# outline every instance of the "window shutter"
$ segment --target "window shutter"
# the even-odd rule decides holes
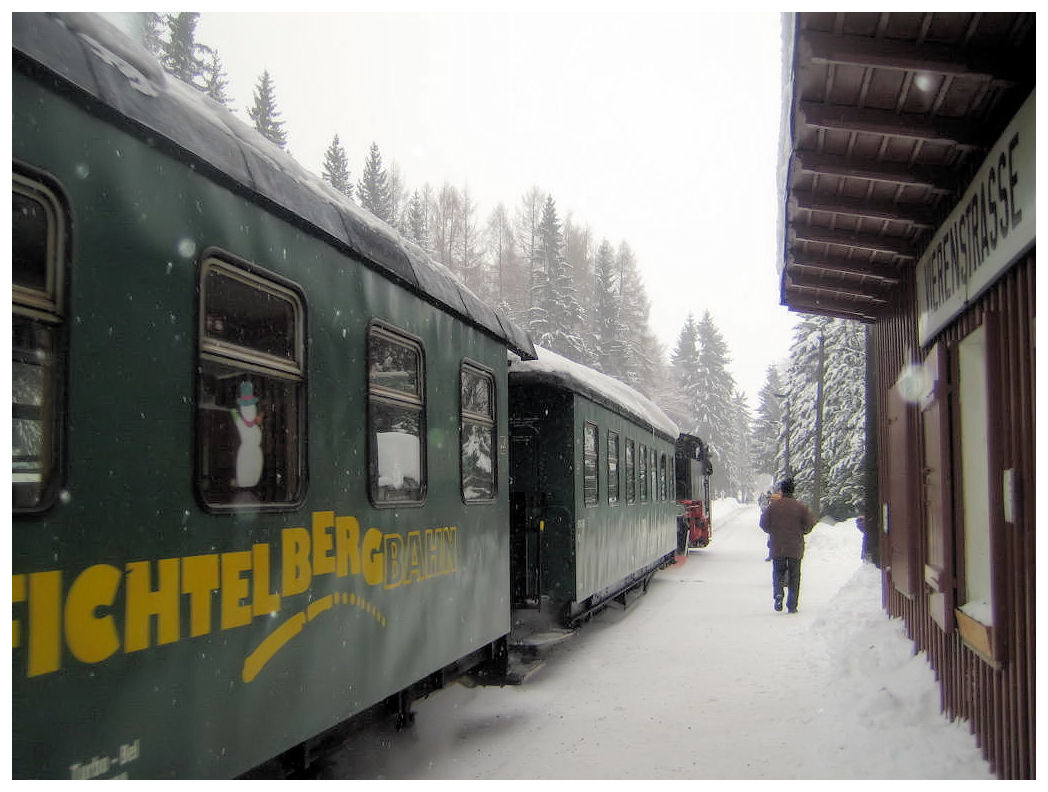
[[[923,370],[926,388],[921,400],[921,419],[924,444],[924,464],[922,472],[922,503],[924,508],[926,539],[926,563],[924,569],[924,580],[930,616],[946,633],[954,629],[955,582],[953,548],[952,478],[951,473],[948,370],[945,346],[940,343],[932,348],[925,360]]]
[[[888,503],[887,536],[891,566],[891,577],[894,587],[904,596],[911,598],[917,594],[918,588],[915,540],[916,530],[916,513],[914,507],[916,495],[913,491],[913,470],[915,465],[914,436],[912,411],[901,395],[898,387],[892,387],[889,392],[888,405],[888,449],[892,459],[888,465],[887,499]]]

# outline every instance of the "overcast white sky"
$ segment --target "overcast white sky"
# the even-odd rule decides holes
[[[687,316],[710,310],[732,353],[732,371],[753,405],[769,365],[786,357],[797,316],[779,305],[776,235],[778,203],[776,173],[782,97],[780,16],[776,13],[568,13],[420,13],[296,14],[202,13],[197,38],[220,51],[236,113],[244,119],[263,68],[270,71],[292,154],[305,167],[320,174],[324,152],[337,132],[349,156],[352,178],[359,179],[370,143],[377,141],[386,164],[395,159],[410,189],[448,182],[469,188],[477,203],[480,224],[500,200],[512,212],[533,184],[553,195],[560,213],[590,227],[595,241],[629,242],[637,257],[651,303],[651,327],[670,351]]]

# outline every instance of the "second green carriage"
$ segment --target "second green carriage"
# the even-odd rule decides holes
[[[540,347],[537,361],[515,361],[510,368],[511,545],[513,601],[516,606],[544,608],[562,624],[572,625],[611,599],[645,583],[656,570],[674,561],[677,545],[677,517],[681,509],[676,501],[674,463],[677,426],[652,402],[625,384]]]

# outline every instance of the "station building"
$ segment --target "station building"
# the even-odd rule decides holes
[[[883,579],[883,605],[889,615],[903,619],[910,637],[935,670],[945,716],[967,721],[993,771],[1002,779],[1035,779],[1036,481],[1035,477],[1036,25],[1035,13],[897,13],[815,12],[783,15],[785,89],[779,178],[781,303],[794,311],[861,321],[868,326],[868,452],[876,470],[869,485],[866,525]]]

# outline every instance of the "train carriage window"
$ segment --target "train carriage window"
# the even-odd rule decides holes
[[[585,505],[596,505],[599,497],[598,492],[599,486],[598,473],[599,451],[599,428],[594,424],[586,422],[584,426],[583,444],[584,460],[583,492]]]
[[[197,491],[206,507],[218,511],[252,508],[268,509],[293,507],[302,498],[306,475],[305,450],[305,382],[304,301],[294,288],[248,265],[211,257],[205,259],[201,267],[200,308],[200,358],[197,394]]]
[[[496,425],[494,408],[495,382],[492,374],[468,363],[462,363],[460,378],[461,400],[461,488],[463,500],[468,503],[489,502],[495,498],[497,476],[495,448],[496,444]]]
[[[668,467],[667,456],[664,452],[660,458],[660,470],[659,493],[659,499],[665,502],[668,498]]]
[[[648,456],[648,447],[642,444],[639,447],[639,459],[638,464],[639,470],[638,474],[639,482],[639,498],[641,502],[646,502],[649,497],[649,479]]]
[[[12,509],[20,513],[42,511],[53,505],[59,485],[62,429],[61,392],[64,375],[61,341],[65,320],[62,299],[62,270],[67,252],[65,203],[59,199],[57,189],[51,190],[38,180],[15,172],[13,176],[12,211],[12,273],[13,295],[12,353]]]
[[[628,505],[636,502],[636,486],[634,456],[635,445],[633,439],[626,439],[625,444],[625,465],[626,487],[626,498]]]
[[[421,343],[390,327],[373,322],[368,332],[368,410],[369,495],[376,506],[421,503],[426,497],[426,451],[424,354]]]
[[[613,505],[619,503],[619,434],[610,430],[608,433],[608,452],[607,456],[608,476],[608,503]]]

